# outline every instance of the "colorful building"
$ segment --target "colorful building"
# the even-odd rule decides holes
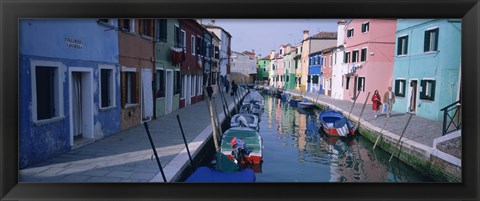
[[[275,87],[277,86],[276,84],[278,80],[278,76],[276,72],[277,64],[277,56],[274,50],[271,50],[270,57],[269,55],[270,60],[269,75],[269,86]]]
[[[343,100],[344,90],[344,78],[347,71],[347,65],[343,62],[344,52],[345,47],[344,46],[345,35],[344,28],[347,20],[343,19],[338,21],[337,32],[338,36],[337,39],[337,46],[333,50],[334,58],[332,72],[332,98],[336,99]]]
[[[225,80],[230,80],[230,74],[231,66],[230,62],[231,52],[231,38],[232,38],[231,34],[221,27],[215,25],[215,21],[213,20],[207,25],[203,25],[208,31],[213,32],[216,36],[220,38],[219,55],[219,60],[220,76],[221,76],[220,80],[225,83]]]
[[[174,55],[183,53],[183,49],[180,49],[179,43],[176,42],[175,35],[179,32],[180,22],[176,19],[157,19],[155,22],[156,33],[155,48],[155,73],[154,86],[155,90],[154,94],[155,100],[155,115],[157,118],[163,115],[171,113],[171,112],[179,109],[179,105],[181,88],[180,65],[179,61],[174,61],[173,56]]]
[[[295,71],[295,88],[296,90],[300,90],[301,88],[301,80],[302,73],[301,62],[302,62],[301,58],[302,54],[302,50],[303,42],[301,42],[295,46],[295,53],[293,56],[294,65]]]
[[[391,85],[392,81],[395,38],[396,20],[386,19],[353,19],[345,26],[345,50],[344,61],[347,65],[348,70],[344,80],[345,80],[344,100],[354,100],[360,90],[358,98],[360,103],[366,99],[368,92],[371,92],[370,97],[372,96],[375,90],[378,90],[382,97],[387,90],[387,87]]]
[[[461,51],[461,20],[439,19],[403,19],[396,21],[397,28],[396,35],[396,52],[393,74],[393,80],[391,83],[396,95],[396,102],[393,107],[393,111],[404,112],[410,112],[422,117],[434,120],[443,120],[443,114],[441,109],[455,102],[460,99],[460,79]]]
[[[309,71],[309,55],[314,52],[316,52],[335,45],[336,44],[337,34],[336,32],[320,32],[312,36],[309,36],[309,31],[304,29],[303,34],[304,34],[302,43],[301,54],[301,73],[302,71],[301,79],[300,90],[304,91],[307,90],[308,85],[307,82]]]
[[[192,19],[181,19],[180,22],[181,31],[184,36],[185,58],[181,63],[181,74],[183,82],[183,88],[182,95],[180,101],[180,106],[181,108],[198,102],[203,100],[203,94],[202,85],[203,87],[204,59],[205,47],[203,38],[205,34],[206,29],[205,31],[204,27]]]
[[[322,53],[321,51],[317,51],[310,54],[308,63],[309,63],[308,71],[307,84],[307,91],[311,93],[322,93],[323,89],[323,84],[319,81],[322,75],[322,73],[321,68],[323,63],[322,57]]]
[[[296,54],[296,48],[293,46],[289,45],[286,50],[285,54],[284,55],[284,76],[285,74],[284,87],[286,89],[295,89],[295,73],[296,71],[295,66],[295,62],[294,57]]]
[[[258,80],[263,83],[264,81],[268,82],[269,76],[269,70],[268,70],[270,66],[270,56],[267,56],[257,60],[257,68]]]
[[[335,46],[336,47],[332,47],[322,50],[322,66],[321,70],[322,74],[320,82],[323,87],[323,94],[331,97],[332,95],[332,71],[334,58],[333,49],[337,47]]]
[[[109,19],[69,19],[65,20],[49,19],[19,19],[19,84],[21,89],[19,93],[19,163],[20,169],[55,156],[69,151],[73,148],[120,131],[120,112],[122,105],[120,99],[120,70],[118,57],[119,51],[117,25],[117,20]]]

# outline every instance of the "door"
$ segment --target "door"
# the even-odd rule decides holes
[[[409,101],[407,111],[412,113],[416,113],[416,109],[417,105],[416,103],[417,97],[417,91],[418,81],[416,80],[410,80],[409,87]]]
[[[152,82],[152,70],[150,69],[142,69],[142,75],[141,73],[142,79],[141,78],[142,90],[142,122],[152,120],[153,114],[153,96],[152,91],[153,93]]]
[[[173,89],[174,85],[173,76],[174,78],[173,73],[171,70],[167,70],[166,78],[166,82],[165,86],[167,87],[166,89],[166,93],[165,100],[166,98],[165,105],[165,110],[166,114],[168,114],[172,112],[173,102]]]
[[[91,69],[87,68],[75,68],[71,67],[69,75],[69,100],[70,104],[69,108],[70,116],[70,146],[79,145],[89,141],[94,138],[93,123],[94,120],[93,115],[93,82],[92,73]]]

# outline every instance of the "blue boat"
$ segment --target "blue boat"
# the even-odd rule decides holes
[[[204,166],[197,168],[184,182],[255,182],[256,179],[254,170],[247,168],[240,170],[238,165],[236,164],[230,159],[222,153],[217,152],[216,156],[217,158],[215,168],[212,168]]]
[[[302,101],[303,97],[301,96],[291,96],[289,102],[291,106],[292,107],[296,107],[298,106],[298,102]]]
[[[354,135],[355,131],[355,126],[345,117],[340,113],[329,108],[326,109],[320,113],[319,117],[319,121],[323,130],[327,135],[332,136],[346,137],[348,135]]]

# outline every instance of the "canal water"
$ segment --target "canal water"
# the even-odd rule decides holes
[[[264,142],[263,159],[261,166],[261,172],[256,173],[256,182],[432,182],[432,180],[400,161],[394,158],[389,162],[390,154],[378,148],[372,150],[373,144],[359,135],[351,138],[342,138],[328,137],[318,131],[319,127],[318,118],[319,110],[307,110],[299,109],[273,96],[265,95],[265,109],[261,115],[260,132]]]

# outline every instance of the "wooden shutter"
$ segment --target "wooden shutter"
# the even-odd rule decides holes
[[[426,89],[426,82],[425,80],[421,80],[420,85],[421,90],[420,95],[420,99],[426,99],[425,95]]]
[[[399,92],[400,86],[400,80],[395,80],[395,87],[394,91],[396,96],[400,96]]]
[[[402,37],[399,37],[397,41],[397,56],[402,54]]]
[[[126,87],[127,89],[126,82],[126,74],[125,72],[121,72],[121,106],[125,106],[126,100],[126,94],[127,92]]]
[[[435,32],[435,38],[434,51],[437,51],[438,49],[438,45],[439,33],[439,29],[437,29],[433,32]]]

